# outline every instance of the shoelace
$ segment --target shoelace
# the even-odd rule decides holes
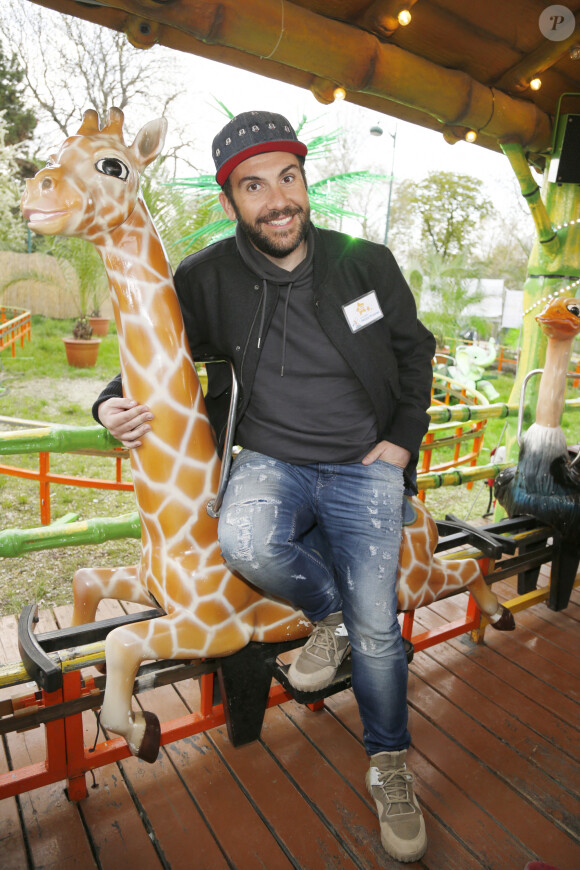
[[[375,768],[376,772],[375,776],[376,780],[373,784],[378,785],[382,789],[388,804],[386,811],[388,815],[402,814],[407,812],[414,813],[415,809],[409,795],[409,785],[414,781],[414,775],[403,767],[393,771],[381,771]],[[394,811],[394,805],[397,805],[398,809]],[[402,807],[407,804],[408,809]]]
[[[338,655],[338,651],[337,640],[333,629],[325,626],[319,626],[314,634],[306,644],[306,648],[310,654],[314,655],[324,661],[331,662],[332,652],[337,659]]]

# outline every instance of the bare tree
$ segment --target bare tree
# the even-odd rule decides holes
[[[171,106],[182,92],[179,82],[179,63],[175,54],[158,46],[145,51],[132,47],[124,35],[93,24],[36,6],[25,0],[4,0],[0,7],[0,39],[17,57],[25,72],[24,82],[29,101],[39,120],[38,135],[43,137],[43,151],[61,141],[63,135],[69,135],[80,121],[83,109],[94,108],[102,118],[111,106],[131,109],[127,122],[129,133],[136,133],[144,116],[164,115],[170,118],[173,144],[164,159],[184,158],[183,152],[190,145],[190,137],[171,114]]]

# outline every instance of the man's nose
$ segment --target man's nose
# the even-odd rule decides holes
[[[276,187],[268,189],[267,206],[270,211],[280,211],[287,207],[290,202],[290,197],[288,192],[283,188]]]

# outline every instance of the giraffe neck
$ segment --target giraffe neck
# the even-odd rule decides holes
[[[219,461],[200,386],[191,355],[169,265],[164,250],[145,205],[139,200],[131,216],[98,245],[109,279],[118,334],[124,394],[151,409],[154,417],[153,430],[145,436],[141,447],[130,453],[138,503],[150,501],[151,486],[169,502],[182,504],[185,497],[193,510],[199,510],[203,500],[210,498],[217,484]],[[195,464],[203,464],[203,474],[194,474]],[[142,510],[142,520],[147,524],[149,519]]]

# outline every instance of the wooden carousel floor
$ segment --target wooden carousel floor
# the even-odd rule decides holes
[[[98,769],[86,799],[77,804],[67,801],[63,782],[0,802],[0,869],[11,870],[30,868],[137,870],[163,868],[195,870],[308,868],[312,870],[401,867],[383,854],[372,805],[364,787],[366,760],[361,744],[361,727],[351,690],[327,700],[325,709],[316,713],[293,702],[268,710],[260,741],[236,749],[229,744],[224,727],[165,746],[154,766],[130,759]],[[522,870],[529,859],[540,859],[564,870],[580,869],[580,661],[577,654],[580,625],[580,592],[577,588],[566,611],[555,614],[541,603],[517,615],[518,630],[512,634],[486,633],[485,644],[476,647],[465,635],[416,654],[410,669],[409,704],[413,745],[408,756],[426,818],[430,847],[421,863],[406,866],[446,870]],[[9,736],[1,746],[0,771],[44,758],[42,727],[22,734]],[[185,683],[139,695],[142,704],[166,719],[183,715],[194,690]],[[462,595],[416,612],[415,632],[455,619],[466,608]],[[17,660],[15,620],[8,618],[0,622],[0,654],[5,662]],[[40,632],[68,622],[67,607],[44,612]],[[503,599],[514,596],[512,581],[493,586]],[[95,736],[95,715],[86,712],[87,745]]]

